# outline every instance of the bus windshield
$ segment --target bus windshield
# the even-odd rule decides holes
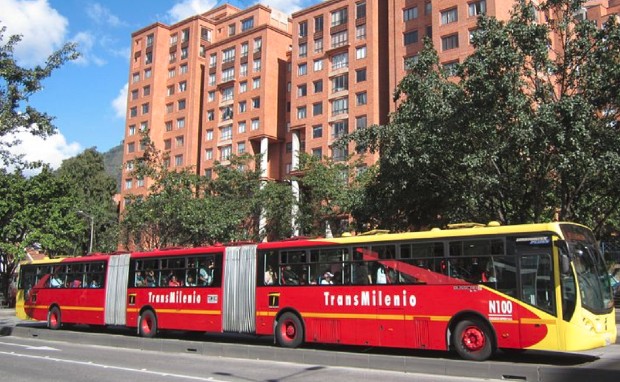
[[[610,282],[606,270],[603,258],[593,237],[591,231],[577,226],[570,226],[569,230],[564,229],[571,251],[570,256],[574,266],[579,287],[583,307],[588,310],[594,313],[599,313],[607,311],[613,308],[614,301],[612,295]]]

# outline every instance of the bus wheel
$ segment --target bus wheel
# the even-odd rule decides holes
[[[288,348],[295,348],[301,345],[303,341],[304,335],[302,324],[298,316],[289,312],[283,314],[278,321],[275,334],[278,345]]]
[[[47,325],[49,329],[56,330],[60,329],[62,325],[61,318],[61,314],[60,310],[56,305],[49,310],[48,314]]]
[[[157,332],[157,319],[153,311],[149,310],[145,310],[140,316],[139,327],[139,336],[144,337],[151,338],[155,336]]]
[[[461,321],[455,327],[452,337],[452,342],[458,354],[464,359],[478,361],[484,361],[491,357],[493,350],[492,338],[489,327],[479,320],[474,318]]]

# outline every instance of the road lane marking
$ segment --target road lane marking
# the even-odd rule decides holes
[[[60,351],[60,349],[58,349],[46,346],[36,346],[21,344],[6,342],[0,342],[0,344],[13,346],[22,347],[28,350],[41,350],[56,351]]]
[[[222,380],[218,380],[211,377],[206,378],[202,377],[164,372],[160,372],[143,369],[132,368],[101,364],[95,363],[91,361],[82,361],[63,359],[46,356],[39,356],[0,351],[0,354],[11,356],[58,362],[107,369],[153,375],[183,379],[212,382],[229,382]]]

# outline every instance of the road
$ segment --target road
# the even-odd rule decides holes
[[[463,361],[448,353],[399,350],[387,350],[337,346],[307,346],[301,349],[284,349],[273,346],[271,339],[238,336],[168,333],[154,339],[139,338],[130,330],[75,327],[67,330],[53,331],[46,329],[43,324],[19,323],[15,328],[11,318],[3,318],[0,312],[0,327],[8,328],[0,339],[0,381],[31,381],[38,380],[65,381],[79,380],[100,381],[133,379],[155,381],[185,380],[210,381],[312,381],[327,379],[341,382],[370,380],[409,381],[448,381],[499,380],[561,382],[592,380],[601,381],[617,381],[620,376],[620,344],[592,351],[568,354],[532,352],[499,355],[491,361],[479,363]]]

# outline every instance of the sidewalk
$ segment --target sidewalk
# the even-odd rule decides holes
[[[0,308],[0,336],[7,336],[11,334],[13,329],[17,324],[20,320],[16,317],[15,313],[15,309],[11,308]]]

